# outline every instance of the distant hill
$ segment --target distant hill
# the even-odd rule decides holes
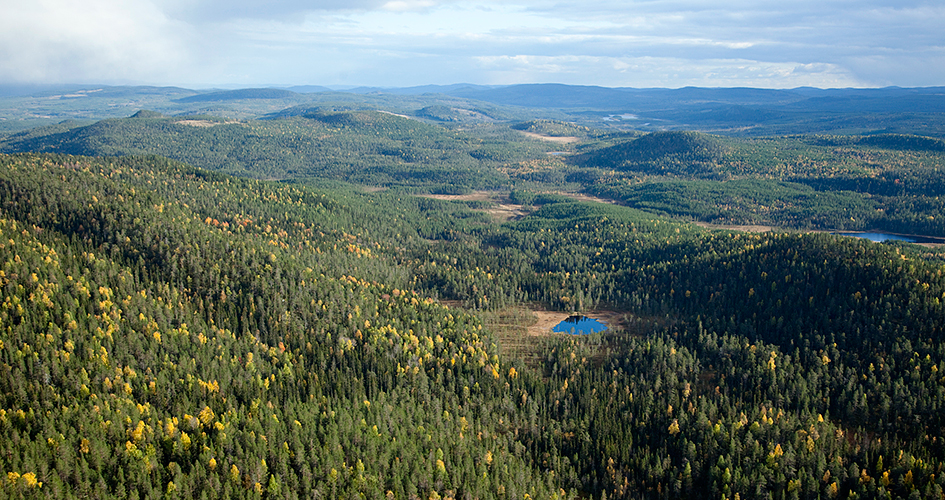
[[[358,87],[342,90],[346,92],[359,94],[376,93],[384,94],[405,95],[442,94],[453,94],[470,91],[483,91],[502,87],[494,86],[479,85],[464,83],[444,85],[426,85],[400,88],[394,87]]]
[[[554,84],[534,84],[490,86],[463,83],[451,85],[427,85],[403,88],[361,87],[340,90],[314,85],[289,87],[199,91],[174,87],[118,87],[85,85],[46,87],[0,87],[0,133],[9,133],[68,120],[95,120],[128,116],[140,109],[150,109],[168,116],[201,114],[241,120],[298,114],[297,108],[374,109],[448,123],[503,121],[516,122],[538,119],[551,119],[604,130],[647,132],[669,130],[697,130],[714,134],[748,136],[803,134],[862,135],[889,134],[910,134],[945,138],[945,87],[914,88],[839,89],[678,88],[616,88]]]
[[[288,87],[286,90],[297,93],[308,93],[329,92],[333,90],[325,86],[310,85],[304,85],[302,86],[296,86]]]
[[[689,87],[678,89],[654,89],[612,88],[593,86],[578,86],[559,84],[526,84],[490,89],[461,89],[449,93],[452,95],[510,105],[545,108],[578,108],[612,110],[624,108],[636,110],[655,110],[693,104],[721,103],[745,105],[779,105],[804,100],[804,96],[783,90],[744,88],[703,88]]]
[[[853,134],[876,133],[912,133],[931,136],[945,137],[945,92],[941,88],[833,89],[808,89],[702,88],[658,89],[613,88],[556,84],[529,84],[487,89],[458,89],[449,93],[454,96],[505,105],[561,111],[571,114],[574,120],[590,126],[650,131],[671,129],[698,130],[737,135],[764,135],[814,133]],[[606,121],[608,114],[635,114],[639,120]]]
[[[160,155],[203,168],[237,175],[267,179],[308,178],[331,178],[371,185],[398,185],[481,189],[501,186],[505,177],[496,168],[512,158],[536,158],[543,155],[542,145],[515,134],[509,140],[483,139],[447,130],[416,119],[370,109],[337,110],[295,108],[298,113],[261,120],[234,121],[208,116],[162,116],[153,111],[140,111],[130,118],[103,120],[90,125],[67,123],[22,132],[0,139],[0,152],[50,152],[91,156]]]
[[[790,90],[736,87],[730,88],[683,87],[678,89],[643,89],[623,88],[618,90],[637,95],[651,98],[654,102],[684,104],[717,103],[733,104],[745,106],[750,105],[779,105],[799,101],[805,98]]]
[[[469,122],[494,121],[494,113],[480,109],[471,109],[441,105],[430,105],[419,110],[415,113],[417,117],[435,120],[442,122],[454,122],[458,123]]]
[[[199,94],[176,100],[183,103],[229,101],[251,99],[284,99],[298,97],[297,93],[288,90],[268,88],[257,88],[253,89],[244,89],[227,91],[213,92],[205,94]]]
[[[912,151],[945,152],[945,140],[913,135],[895,134],[875,134],[877,135],[845,137],[835,136],[817,138],[813,142],[822,145],[836,145],[836,146],[857,144],[895,150]]]
[[[507,105],[540,108],[569,108],[612,109],[629,108],[638,104],[641,100],[637,95],[616,89],[592,86],[575,86],[559,84],[526,84],[490,89],[481,89],[467,88],[451,91],[450,95]]]
[[[653,88],[649,89],[567,85],[561,84],[524,84],[495,88],[460,88],[447,92],[452,95],[502,104],[544,108],[581,108],[611,110],[622,108],[651,111],[724,104],[743,106],[783,107],[787,110],[863,112],[869,111],[896,112],[940,112],[945,110],[945,89],[939,87],[912,89],[893,88],[881,89],[808,89],[712,88],[688,87],[676,89]]]

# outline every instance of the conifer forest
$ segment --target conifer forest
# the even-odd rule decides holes
[[[764,499],[945,498],[945,180],[945,129],[937,113],[848,116],[845,123],[807,116],[807,132],[771,121],[752,134],[733,126],[631,127],[590,111],[526,108],[448,96],[296,95],[276,113],[255,108],[263,97],[245,94],[208,109],[200,99],[104,119],[73,119],[0,133],[0,498],[495,499]],[[606,318],[608,330],[587,335],[554,333],[539,320],[573,314]],[[876,242],[840,233],[876,232],[910,239]]]

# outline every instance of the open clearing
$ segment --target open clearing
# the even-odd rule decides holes
[[[413,119],[412,117],[402,114],[381,110],[377,110],[378,112],[394,116],[401,117],[407,119]]]
[[[507,195],[502,193],[489,191],[476,191],[472,193],[461,195],[450,195],[428,194],[419,195],[417,196],[428,198],[451,201],[476,201],[489,202],[494,204],[493,206],[482,210],[488,213],[498,222],[503,222],[521,217],[531,213],[521,205],[514,204],[509,200]]]
[[[559,136],[551,136],[543,135],[531,132],[520,131],[523,135],[541,140],[551,142],[565,144],[575,143],[580,141],[580,138],[571,136],[557,137]]]
[[[667,324],[667,318],[647,318],[620,311],[605,309],[598,309],[579,312],[548,311],[537,304],[508,307],[495,311],[484,311],[478,312],[484,324],[494,335],[503,353],[509,356],[519,359],[532,366],[538,366],[542,361],[541,354],[550,343],[570,335],[551,331],[557,324],[573,315],[584,315],[598,320],[606,324],[611,330],[621,330],[632,336],[644,336]],[[453,307],[462,307],[458,301],[441,301]]]
[[[229,120],[221,122],[216,121],[202,120],[186,119],[188,120],[180,120],[173,123],[184,125],[196,127],[212,127],[220,125],[233,124],[240,123],[235,120]]]
[[[489,202],[495,205],[481,210],[491,214],[496,222],[504,222],[528,215],[531,211],[528,207],[512,203],[509,199],[507,193],[492,191],[476,191],[471,193],[460,195],[426,194],[416,195],[421,197],[451,201],[474,201]],[[617,204],[614,201],[576,193],[558,192],[551,192],[548,194],[557,194],[571,198],[577,201],[610,204]]]
[[[591,317],[600,321],[608,326],[608,328],[621,328],[623,325],[624,313],[608,310],[599,310],[573,313],[557,311],[550,311],[530,309],[531,314],[536,318],[535,322],[527,327],[527,335],[532,336],[564,335],[563,333],[553,332],[552,329],[558,324],[571,316],[580,315]]]
[[[559,194],[573,199],[577,201],[586,202],[591,202],[614,205],[619,205],[616,201],[608,199],[600,198],[588,195],[577,193],[557,192],[556,192],[550,194]]]
[[[703,228],[717,230],[729,230],[745,232],[757,233],[770,232],[775,230],[774,226],[760,225],[725,225],[713,224],[697,221],[693,224]]]
[[[595,318],[605,323],[610,328],[623,329],[623,312],[599,310],[576,313],[557,311],[548,311],[534,305],[532,306],[515,306],[496,311],[486,311],[480,312],[484,325],[493,332],[503,353],[509,356],[520,359],[531,366],[538,366],[542,361],[541,355],[548,343],[570,334],[553,332],[552,328],[562,321],[573,315],[582,314]]]

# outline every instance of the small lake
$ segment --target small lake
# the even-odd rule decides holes
[[[836,235],[853,237],[867,239],[873,242],[896,241],[901,241],[911,243],[944,243],[942,238],[916,236],[906,236],[886,233],[868,232],[837,232]]]
[[[607,325],[593,318],[581,315],[573,315],[561,322],[552,329],[553,332],[581,335],[586,335],[601,332],[607,330]]]
[[[640,118],[634,114],[625,113],[627,114],[614,115],[612,114],[606,117],[603,117],[603,121],[609,121],[632,120],[637,120]]]

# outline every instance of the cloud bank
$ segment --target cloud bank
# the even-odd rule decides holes
[[[945,47],[940,28],[945,25],[945,6],[930,1],[912,0],[737,1],[725,3],[689,0],[629,1],[594,0],[566,5],[528,0],[498,1],[377,0],[268,1],[232,0],[86,0],[80,3],[69,0],[0,1],[0,80],[4,83],[121,83],[196,86],[245,86],[275,84],[334,84],[400,86],[465,82],[491,84],[545,82],[628,87],[737,86],[769,87],[932,86],[945,84]]]

